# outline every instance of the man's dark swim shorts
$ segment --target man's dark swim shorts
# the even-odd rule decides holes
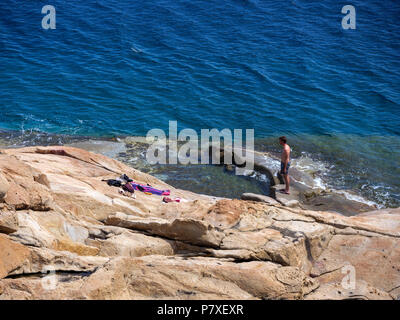
[[[290,167],[290,162],[288,162],[286,170],[286,172],[284,172],[284,169],[285,165],[282,161],[281,163],[281,169],[280,173],[284,175],[287,175]]]

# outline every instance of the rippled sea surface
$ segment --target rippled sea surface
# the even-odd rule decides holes
[[[357,190],[363,197],[385,206],[400,206],[400,2],[384,0],[351,1],[356,9],[356,30],[343,30],[341,9],[348,2],[333,0],[322,1],[218,0],[169,0],[139,1],[125,0],[49,1],[56,9],[56,30],[43,30],[41,26],[43,2],[7,0],[0,3],[0,125],[2,140],[10,140],[20,133],[24,134],[23,144],[33,144],[47,134],[100,137],[105,136],[143,136],[152,128],[168,129],[168,120],[177,120],[179,128],[255,129],[257,149],[265,151],[279,152],[275,137],[287,134],[298,164],[306,169],[311,166],[323,183],[336,188]]]

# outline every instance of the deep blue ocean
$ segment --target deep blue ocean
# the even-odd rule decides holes
[[[287,135],[297,157],[308,157],[325,164],[328,184],[338,188],[359,190],[363,196],[385,206],[400,206],[400,0],[315,1],[311,0],[278,1],[266,0],[155,0],[151,1],[119,0],[53,0],[39,1],[1,0],[0,5],[0,127],[4,134],[19,132],[32,136],[32,132],[84,136],[143,136],[152,128],[168,129],[168,120],[177,120],[180,129],[224,128],[255,129],[258,149],[277,152],[276,136]],[[343,30],[341,23],[343,6],[348,4],[356,7],[356,30]],[[56,10],[56,30],[44,30],[41,25],[43,5],[52,4]]]

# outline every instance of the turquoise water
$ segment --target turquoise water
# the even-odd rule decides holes
[[[25,144],[33,144],[47,134],[85,136],[144,135],[152,128],[168,129],[168,120],[177,120],[179,128],[232,128],[253,128],[258,139],[257,145],[260,150],[277,152],[276,137],[283,134],[289,136],[296,157],[308,157],[321,165],[320,176],[328,185],[343,189],[356,189],[364,196],[386,206],[400,206],[400,19],[400,1],[352,1],[357,13],[357,30],[343,30],[341,26],[341,8],[348,3],[344,1],[283,1],[255,0],[209,1],[203,0],[181,1],[156,0],[152,1],[104,0],[73,1],[53,0],[57,15],[56,30],[45,30],[41,28],[43,2],[7,0],[0,3],[0,109],[0,127],[3,139],[23,132]]]

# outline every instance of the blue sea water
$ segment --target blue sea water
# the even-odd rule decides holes
[[[0,5],[0,130],[21,132],[34,131],[59,134],[97,136],[126,135],[144,135],[152,128],[168,129],[168,120],[178,120],[178,128],[219,128],[253,128],[263,150],[275,149],[272,138],[284,134],[290,137],[296,157],[305,155],[327,163],[331,185],[341,188],[359,189],[364,196],[387,206],[400,206],[400,2],[396,0],[355,0],[351,2],[334,0],[319,1],[309,0],[278,1],[266,0],[155,0],[151,1],[105,0],[70,1],[62,0],[30,1],[4,0]],[[45,30],[41,28],[42,7],[49,4],[56,8],[56,30]],[[344,30],[341,25],[343,5],[352,4],[356,9],[356,30]]]

